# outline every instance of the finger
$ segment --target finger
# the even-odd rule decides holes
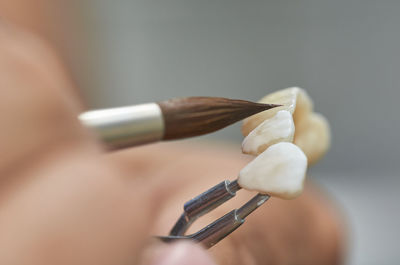
[[[1,209],[0,214],[0,258],[12,261],[6,264],[125,264],[126,259],[136,260],[145,245],[154,221],[157,217],[158,207],[161,207],[166,198],[160,197],[161,186],[158,190],[146,186],[139,180],[123,181],[122,171],[98,156],[82,153],[71,152],[67,155],[51,157],[44,163],[37,164],[28,174],[4,185],[0,194]]]
[[[151,258],[143,264],[158,265],[185,265],[189,264],[194,265],[214,265],[216,264],[206,250],[203,249],[199,246],[189,242],[182,242],[169,245],[159,245],[148,250],[147,255],[151,256]]]
[[[21,169],[18,165],[31,163],[51,151],[79,146],[87,145],[89,137],[87,132],[81,127],[76,118],[81,109],[76,99],[72,95],[72,85],[59,59],[48,45],[28,33],[21,32],[16,28],[7,27],[7,29],[0,29],[0,86],[2,93],[0,100],[0,119],[2,123],[0,134],[0,148],[5,155],[0,158],[0,173],[5,176],[5,171]]]

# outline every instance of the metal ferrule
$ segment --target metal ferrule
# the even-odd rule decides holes
[[[95,131],[99,138],[107,144],[110,148],[115,149],[139,145],[162,140],[164,133],[164,124],[162,112],[157,103],[149,103],[139,105],[106,109],[90,111],[84,113],[79,116],[79,120],[87,127]]]

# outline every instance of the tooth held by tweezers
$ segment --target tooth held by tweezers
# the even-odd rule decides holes
[[[307,158],[301,149],[292,143],[282,142],[271,146],[258,156],[240,171],[238,179],[238,183],[242,188],[282,198],[283,199],[292,199],[298,196],[302,193],[304,180],[307,167]]]
[[[292,115],[289,111],[281,110],[276,113],[272,118],[266,120],[260,124],[252,131],[246,136],[242,143],[242,152],[248,154],[257,155],[263,152],[270,146],[279,142],[292,142],[293,140],[295,129]]]

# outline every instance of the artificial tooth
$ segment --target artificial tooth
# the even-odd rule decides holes
[[[248,154],[257,155],[263,152],[270,146],[279,142],[292,142],[293,140],[295,129],[292,115],[289,111],[285,110],[280,110],[271,118],[264,121],[260,124],[246,136],[242,143],[242,152]]]
[[[307,158],[301,149],[292,143],[282,142],[273,145],[268,148],[240,171],[238,179],[238,183],[242,188],[267,194],[271,196],[275,196],[284,199],[292,199],[300,195],[302,191],[307,167]]]
[[[294,138],[294,143],[300,147],[306,155],[308,159],[310,165],[313,164],[323,157],[323,156],[327,151],[329,149],[331,140],[329,123],[326,118],[322,115],[318,113],[311,113],[307,118],[296,124],[296,130]]]

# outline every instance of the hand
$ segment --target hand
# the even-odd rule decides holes
[[[226,178],[234,179],[237,173],[249,159],[239,154],[239,149],[220,148],[210,145],[206,146],[177,144],[164,144],[147,146],[111,154],[107,154],[92,134],[80,125],[76,118],[82,109],[72,84],[61,62],[48,46],[33,36],[10,27],[0,26],[0,119],[2,123],[0,133],[0,264],[136,264],[140,262],[159,264],[213,264],[206,251],[190,244],[167,246],[148,240],[151,234],[166,234],[181,212],[182,203],[193,196]],[[340,255],[340,231],[335,213],[321,195],[308,188],[303,196],[293,201],[272,200],[249,217],[244,225],[208,252],[221,264],[336,264]],[[227,204],[206,217],[197,227],[220,216],[232,207],[239,205],[250,196],[244,192],[243,198]]]
[[[286,200],[271,198],[261,207],[246,218],[246,222],[237,230],[209,250],[218,264],[240,265],[245,264],[322,264],[326,265],[341,264],[343,257],[343,246],[342,229],[339,214],[325,197],[322,191],[318,189],[308,182],[303,193],[299,198],[292,200]],[[183,203],[225,179],[234,180],[237,174],[249,161],[252,157],[240,155],[240,148],[219,143],[197,144],[169,143],[161,145],[154,145],[126,150],[112,155],[123,166],[132,168],[127,171],[133,171],[137,165],[131,161],[139,161],[143,155],[150,158],[145,160],[150,164],[145,167],[149,176],[160,174],[175,187],[169,195],[151,234],[167,235],[171,227],[182,212]],[[195,222],[189,232],[195,232],[233,209],[242,205],[256,194],[241,189],[234,198]],[[151,164],[155,160],[156,169],[151,169]]]

